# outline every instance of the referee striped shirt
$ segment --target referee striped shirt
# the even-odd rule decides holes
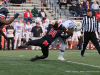
[[[82,25],[83,25],[82,32],[95,32],[95,30],[96,28],[98,33],[98,21],[96,17],[95,16],[89,17],[90,16],[86,16],[83,18]]]

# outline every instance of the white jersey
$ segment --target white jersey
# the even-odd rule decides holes
[[[63,27],[64,26],[66,29],[71,28],[74,26],[74,22],[70,20],[67,20],[61,23]]]
[[[45,32],[47,32],[47,28],[49,25],[49,23],[44,23],[43,25],[45,28]]]
[[[19,24],[17,21],[15,25],[14,24],[14,28],[17,34],[18,33],[22,33],[22,32],[24,28],[24,24],[22,23]]]
[[[26,32],[26,33],[30,33],[32,28],[32,25],[27,25],[25,26]]]

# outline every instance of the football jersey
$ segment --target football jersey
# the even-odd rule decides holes
[[[49,25],[48,29],[47,27],[47,32],[45,36],[43,38],[49,42],[50,45],[57,37],[61,37],[66,38],[70,36],[71,35],[72,35],[72,33],[69,35],[65,36],[67,35],[62,35],[60,34],[64,31],[62,30],[55,30],[53,26],[51,25]]]
[[[17,21],[16,24],[15,23],[14,28],[17,33],[21,33],[24,28],[24,24],[22,23],[19,24]]]
[[[70,20],[67,20],[63,22],[59,25],[62,25],[61,27],[63,27],[64,26],[66,29],[71,28],[74,26],[74,22]],[[61,26],[57,26],[59,27]]]
[[[47,32],[47,27],[50,25],[48,23],[44,23],[43,25],[45,28],[45,32]]]
[[[25,26],[26,32],[27,33],[31,32],[32,26],[33,25],[27,25]]]

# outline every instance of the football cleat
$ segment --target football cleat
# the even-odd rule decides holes
[[[33,62],[34,61],[40,58],[39,57],[37,54],[35,57],[30,60],[31,61]]]
[[[82,58],[83,56],[84,58],[84,53],[83,55],[82,50],[80,54]]]
[[[27,48],[27,45],[22,45],[18,47],[18,49]]]
[[[65,59],[62,57],[58,57],[58,60],[65,61],[67,61],[67,59]]]

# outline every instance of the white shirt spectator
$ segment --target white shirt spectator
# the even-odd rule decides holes
[[[42,17],[45,17],[45,13],[43,12],[41,12]]]
[[[99,5],[96,3],[95,5],[93,2],[92,7],[92,9],[99,9]]]

